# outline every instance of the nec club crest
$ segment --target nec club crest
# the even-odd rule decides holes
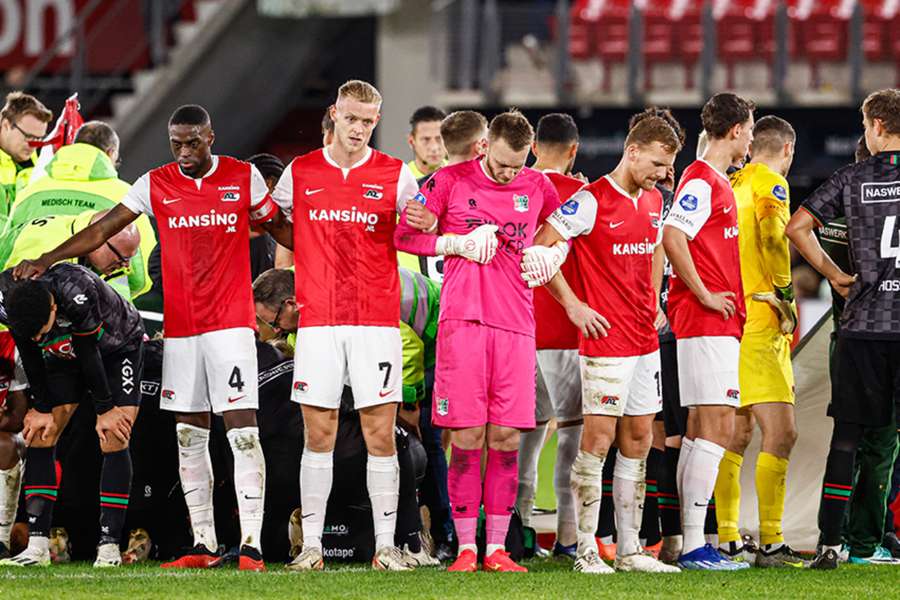
[[[526,195],[519,195],[513,194],[513,205],[514,209],[518,212],[527,212],[529,207],[529,197]]]

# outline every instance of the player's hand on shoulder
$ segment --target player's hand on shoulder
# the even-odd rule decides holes
[[[707,292],[707,294],[699,299],[702,305],[708,309],[721,314],[725,320],[733,316],[736,310],[733,298],[736,297],[734,293],[729,291],[712,293]]]
[[[433,230],[437,224],[437,217],[423,204],[415,200],[408,200],[406,204],[406,218],[407,224],[416,229],[427,232]]]
[[[566,259],[569,249],[568,244],[561,241],[551,246],[531,246],[524,249],[521,263],[522,277],[530,288],[540,287],[547,284],[556,274]]]
[[[40,259],[33,260],[25,259],[13,268],[13,277],[18,280],[29,279],[33,279],[38,277],[46,271],[49,265],[45,265]]]
[[[56,424],[51,413],[42,413],[32,408],[26,414],[24,420],[22,434],[27,445],[30,447],[35,440],[45,440],[52,437],[56,431]]]
[[[584,302],[579,301],[565,307],[567,315],[570,320],[580,331],[586,338],[597,339],[608,336],[608,331],[610,327],[608,320],[593,309]]]

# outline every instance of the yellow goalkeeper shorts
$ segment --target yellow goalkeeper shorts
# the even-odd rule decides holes
[[[756,404],[774,402],[794,403],[794,379],[791,362],[791,339],[774,329],[743,333],[740,348],[739,377],[741,408]]]

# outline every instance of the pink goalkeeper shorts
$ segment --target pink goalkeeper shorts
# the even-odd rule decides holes
[[[446,319],[439,324],[432,417],[435,426],[457,429],[483,426],[487,423],[519,429],[535,428],[535,402],[536,354],[534,337],[491,327],[476,322]]]

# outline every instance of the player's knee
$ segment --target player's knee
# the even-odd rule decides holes
[[[111,435],[107,435],[107,439],[104,443],[101,439],[100,444],[101,453],[105,454],[112,453],[127,449],[129,445],[127,441],[123,442]]]
[[[369,454],[375,456],[390,456],[396,453],[395,439],[391,430],[390,435],[385,435],[380,432],[376,435],[371,436],[367,436],[366,441],[367,449]]]
[[[24,446],[20,436],[6,432],[0,432],[0,470],[6,470],[11,468],[17,464],[21,458],[24,452]]]
[[[731,442],[728,447],[729,450],[738,454],[743,455],[749,445],[752,438],[753,431],[752,426],[736,425],[734,431]]]
[[[251,427],[257,427],[256,410],[250,409],[240,409],[242,410],[224,411],[222,414],[224,423],[227,430]]]
[[[796,427],[791,426],[784,430],[780,445],[785,455],[790,453],[797,441],[798,437],[798,432]]]
[[[611,448],[615,437],[608,432],[601,430],[596,430],[585,428],[582,435],[581,447],[591,453],[597,456],[606,456]]]
[[[492,449],[506,452],[518,450],[520,438],[520,431],[509,428],[491,428],[488,435],[488,446]]]
[[[485,432],[484,428],[473,428],[469,429],[455,430],[450,433],[450,443],[462,449],[469,450],[483,448],[485,441]]]

